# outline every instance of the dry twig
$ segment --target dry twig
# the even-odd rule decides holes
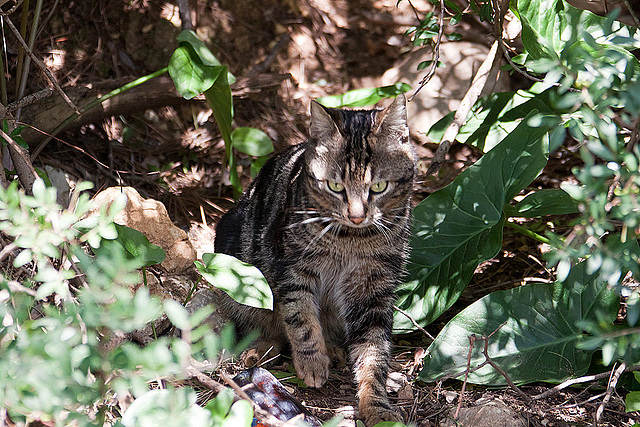
[[[4,20],[25,51],[38,67],[45,73],[46,77],[69,106],[73,109],[76,114],[80,115],[80,112],[78,108],[65,93],[51,72],[41,60],[31,51],[26,43],[21,36],[18,30],[14,25],[8,16],[4,16]]]
[[[11,136],[7,135],[4,131],[0,130],[0,135],[8,144],[7,146],[16,171],[19,179],[28,195],[31,194],[33,184],[38,176],[27,152],[15,142]]]
[[[439,9],[438,26],[439,24],[437,39],[434,47],[431,65],[427,73],[419,83],[419,86],[407,101],[411,102],[414,98],[431,79],[435,73],[439,61],[441,40],[444,33],[444,22],[445,4],[445,0],[440,0]],[[417,12],[413,5],[409,2],[415,13],[417,18],[419,19]]]
[[[409,319],[413,325],[429,338],[432,341],[436,340],[435,339],[432,335],[419,325],[413,318],[410,314],[403,310],[398,307],[398,306],[394,305],[394,309]]]
[[[605,408],[611,397],[611,396],[615,389],[618,381],[623,372],[626,370],[626,364],[623,362],[616,368],[612,370],[610,378],[605,395],[602,402],[598,408],[594,417],[594,427],[597,427],[600,419]]]
[[[437,173],[442,166],[451,146],[458,134],[459,130],[470,111],[472,107],[478,99],[487,82],[492,69],[499,64],[497,52],[498,41],[493,43],[490,51],[475,76],[470,87],[463,98],[454,116],[453,120],[446,129],[441,142],[438,147],[426,174],[431,175]]]

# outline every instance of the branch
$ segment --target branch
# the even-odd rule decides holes
[[[467,359],[467,368],[465,371],[465,376],[460,393],[458,403],[456,410],[454,414],[454,419],[458,419],[459,412],[461,408],[463,401],[469,374],[471,373],[471,363],[472,353],[475,342],[477,338],[475,334],[473,334],[468,337],[469,343],[469,349]],[[485,363],[481,364],[484,365]]]
[[[598,408],[595,415],[594,420],[594,427],[597,427],[605,407],[609,401],[613,392],[615,389],[618,381],[623,372],[626,370],[626,365],[623,361],[618,368],[611,371],[611,376],[602,402]]]
[[[79,116],[80,113],[78,107],[73,103],[62,89],[50,70],[45,65],[29,48],[8,16],[3,19],[18,40],[29,56],[45,74],[47,78],[65,101]]]
[[[8,143],[7,147],[19,179],[28,195],[31,194],[33,184],[38,176],[34,168],[28,153],[13,140],[13,138],[0,129],[0,136]]]
[[[439,145],[428,169],[426,175],[436,174],[442,166],[451,146],[470,111],[472,107],[479,98],[482,91],[486,85],[489,76],[492,70],[499,62],[497,53],[498,41],[493,44],[487,56],[475,75],[470,87],[463,98],[454,116],[454,118],[445,131],[442,141]]]
[[[410,314],[403,310],[398,307],[398,306],[394,305],[394,309],[409,319],[413,325],[423,333],[432,341],[436,340],[433,336],[417,323]]]
[[[439,27],[438,32],[437,40],[435,44],[433,53],[432,62],[428,71],[424,78],[419,82],[419,86],[416,90],[408,100],[408,102],[411,102],[424,86],[428,83],[435,73],[439,59],[440,55],[440,48],[442,37],[444,33],[444,22],[445,4],[445,0],[440,0],[440,8],[438,22]],[[416,14],[416,17],[419,19],[416,11],[410,1],[410,4]]]

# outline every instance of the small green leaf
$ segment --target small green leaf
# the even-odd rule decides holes
[[[149,242],[146,236],[137,230],[118,224],[114,224],[117,232],[117,238],[112,240],[104,239],[102,240],[99,248],[95,248],[94,251],[98,255],[104,251],[113,250],[108,246],[120,246],[129,259],[137,259],[141,261],[143,266],[147,267],[153,265],[163,262],[166,257],[165,251],[160,247]]]
[[[195,53],[204,65],[214,67],[218,67],[222,65],[218,59],[215,56],[197,36],[192,30],[184,30],[176,37],[177,41],[181,44],[185,43],[191,46]],[[227,77],[229,84],[235,83],[236,79],[232,74],[228,72]]]
[[[273,310],[273,296],[270,288],[266,280],[260,271],[255,267],[243,262],[232,256],[224,254],[205,253],[202,258],[202,262],[198,261],[195,262],[196,267],[208,283],[224,291],[236,301],[243,304],[259,308]]]
[[[251,405],[248,401],[244,400],[239,400],[233,404],[229,413],[222,423],[220,427],[250,427],[252,423],[253,417],[253,409]]]
[[[625,398],[625,411],[628,412],[640,411],[640,391],[630,391]]]
[[[178,328],[183,330],[187,330],[191,329],[191,324],[188,312],[181,304],[174,300],[170,299],[165,299],[163,303],[164,310],[172,324]]]
[[[190,99],[201,94],[211,88],[224,70],[226,78],[226,67],[220,66],[212,66],[204,65],[191,46],[186,44],[178,47],[171,56],[169,63],[169,73],[174,83],[179,94],[186,99]]]
[[[341,95],[328,96],[317,98],[318,102],[326,107],[336,108],[355,107],[361,107],[375,104],[383,99],[395,97],[400,94],[406,92],[411,89],[411,86],[405,83],[396,83],[398,84],[388,86],[373,88],[366,88],[349,91]]]
[[[228,147],[226,155],[230,155],[231,137],[231,130],[233,114],[233,107],[232,96],[227,75],[227,68],[223,65],[222,71],[211,87],[204,92],[208,105],[212,108],[213,114],[225,143]]]
[[[265,156],[272,153],[274,149],[272,142],[268,136],[261,130],[249,127],[240,127],[233,130],[231,134],[232,147],[241,152],[256,157]]]
[[[211,412],[214,417],[218,417],[223,418],[228,414],[233,402],[235,394],[231,389],[223,388],[218,394],[215,398],[209,401],[205,407],[207,409]]]

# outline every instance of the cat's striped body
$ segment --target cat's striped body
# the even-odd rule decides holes
[[[401,97],[386,110],[352,111],[325,109],[317,104],[313,106],[309,141],[289,149],[269,161],[236,207],[223,217],[217,229],[216,251],[231,254],[260,268],[273,289],[275,304],[274,312],[230,309],[230,315],[242,331],[260,327],[265,340],[285,339],[290,343],[296,371],[309,386],[321,387],[328,377],[330,360],[335,345],[345,346],[349,352],[358,386],[360,416],[368,423],[398,419],[388,402],[385,389],[390,353],[395,288],[400,280],[408,248],[410,198],[415,174],[415,154],[409,142],[404,101]]]

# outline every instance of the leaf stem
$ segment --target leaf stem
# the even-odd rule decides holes
[[[551,244],[551,241],[547,238],[524,227],[512,222],[506,221],[505,225],[524,235],[533,239],[541,243],[547,244]]]

